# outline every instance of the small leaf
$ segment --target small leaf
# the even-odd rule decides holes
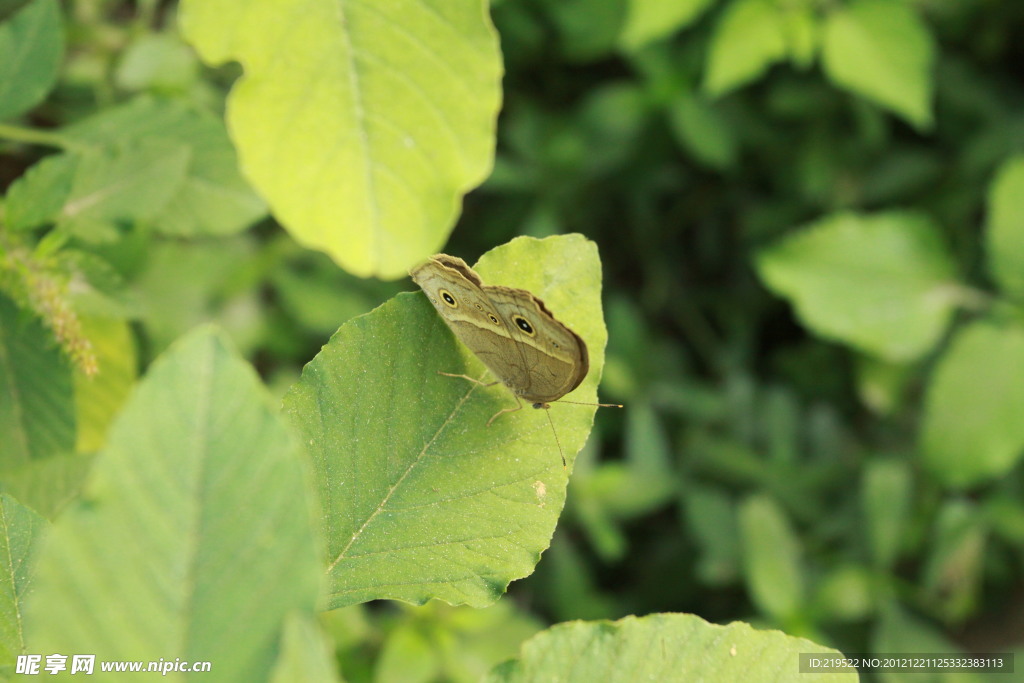
[[[497,411],[516,405],[505,386],[483,388],[458,378],[438,376],[439,371],[489,378],[479,360],[457,341],[423,295],[419,292],[399,295],[376,310],[345,323],[311,363],[284,400],[285,410],[311,454],[324,518],[330,608],[381,598],[399,599],[420,604],[431,598],[482,607],[496,600],[511,580],[528,575],[547,546],[565,498],[566,476],[559,455],[558,443],[570,462],[589,434],[595,407],[556,403],[547,411],[524,408],[485,425]],[[595,245],[577,234],[538,240],[521,237],[484,255],[476,269],[485,282],[525,288],[541,298],[555,315],[587,341],[590,357],[590,375],[567,400],[595,401],[606,339],[600,304],[600,267]]]
[[[294,442],[275,413],[253,369],[228,349],[219,334],[200,328],[154,362],[113,425],[104,451],[96,459],[81,500],[59,517],[40,548],[34,591],[26,608],[26,634],[31,652],[95,653],[98,659],[214,661],[217,681],[264,680],[274,660],[285,616],[293,611],[312,612],[318,589],[315,548],[302,470]]]
[[[912,476],[905,463],[894,460],[871,460],[864,470],[861,493],[861,502],[866,522],[866,531],[875,567],[887,569],[898,559],[913,503]]]
[[[31,582],[31,573],[39,541],[47,522],[31,509],[22,505],[9,495],[3,493],[0,497],[0,670],[13,666],[17,656],[26,652],[23,624],[24,599],[28,592]]]
[[[619,38],[620,45],[628,50],[635,50],[650,42],[659,39],[688,26],[695,22],[715,0],[673,0],[667,1],[629,0],[625,25]]]
[[[932,101],[934,87],[932,71],[936,51],[933,37],[910,4],[888,0],[852,0],[848,4],[836,6],[826,20],[823,39],[823,66],[828,77],[839,86],[874,101],[905,119],[920,130],[930,129],[933,120]]]
[[[179,15],[183,32],[209,64],[238,60],[246,72],[229,97],[227,118],[245,173],[272,206],[275,215],[299,243],[328,252],[340,265],[356,274],[397,278],[444,243],[458,214],[462,194],[483,181],[493,163],[495,121],[500,101],[501,62],[496,33],[489,21],[487,0],[418,0],[403,3],[313,2],[266,0],[184,0]]]
[[[717,97],[752,82],[764,74],[771,65],[785,57],[787,53],[786,27],[779,9],[772,0],[735,0],[726,7],[716,25],[709,49],[704,88],[710,96]]]
[[[41,102],[51,90],[56,81],[64,50],[64,36],[59,3],[55,0],[35,0],[13,14],[10,19],[0,24],[0,120],[9,119],[26,112]]]
[[[982,320],[960,330],[938,364],[926,393],[922,443],[924,461],[936,477],[951,487],[968,487],[1003,476],[1015,466],[1024,451],[1024,351],[1024,329],[1018,325],[997,325]]]
[[[819,653],[840,656],[838,652],[804,639],[786,635],[778,631],[759,631],[739,621],[725,626],[711,624],[694,615],[682,614],[653,614],[640,618],[630,616],[618,621],[574,622],[559,624],[533,637],[522,646],[520,657],[496,667],[486,679],[486,683],[513,683],[535,681],[630,683],[643,680],[665,683],[700,681],[796,680],[818,683],[857,680],[856,673],[798,673],[800,653]]]
[[[21,314],[13,303],[0,293],[0,435],[0,472],[25,465],[30,461],[71,452],[74,446],[75,430],[71,370],[57,347],[52,335],[28,314]]]
[[[738,142],[735,131],[717,108],[703,98],[692,93],[680,93],[669,104],[669,122],[677,140],[700,162],[718,170],[728,169],[735,164],[738,150]]]
[[[752,600],[766,613],[780,620],[791,618],[802,608],[804,600],[803,588],[805,584],[799,540],[782,511],[772,499],[764,496],[753,496],[739,507],[738,517],[743,547],[745,574]]]
[[[5,217],[10,230],[28,230],[55,221],[68,198],[74,178],[79,157],[72,154],[58,154],[44,158],[32,166],[9,187],[5,205]]]
[[[943,334],[954,308],[955,266],[934,224],[924,216],[906,213],[889,213],[868,217],[841,213],[821,220],[809,228],[784,239],[760,253],[757,262],[760,275],[772,290],[790,299],[803,323],[819,334],[893,361],[909,361],[929,351]]]
[[[991,186],[988,202],[988,213],[987,240],[991,271],[1007,294],[1018,298],[1024,298],[1024,156],[1018,156],[1006,162],[1001,168]]]

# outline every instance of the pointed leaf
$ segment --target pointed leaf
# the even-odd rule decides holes
[[[637,49],[650,42],[666,36],[691,24],[699,18],[714,0],[669,0],[665,1],[637,0],[630,0],[627,9],[626,22],[619,39],[622,46],[631,50]]]
[[[74,448],[75,430],[71,371],[50,334],[32,317],[19,311],[11,301],[0,293],[0,435],[0,471],[22,466],[33,460],[70,452]]]
[[[936,476],[950,486],[965,487],[1000,477],[1014,467],[1024,452],[1024,352],[1024,328],[1017,325],[998,326],[982,320],[960,330],[937,366],[926,393],[922,445],[925,462]]]
[[[352,273],[397,278],[444,243],[458,212],[462,195],[483,180],[492,166],[495,119],[500,99],[501,59],[486,0],[419,0],[397,3],[307,0],[185,0],[179,14],[184,34],[210,64],[238,60],[246,71],[228,101],[229,126],[247,176],[269,202],[275,215],[300,243],[325,251]]]
[[[25,653],[25,640],[23,628],[24,599],[31,582],[31,571],[39,540],[47,522],[32,510],[5,493],[0,497],[0,673],[4,668],[13,667],[17,655]]]
[[[745,576],[752,599],[763,611],[780,620],[793,617],[802,607],[805,597],[803,589],[806,582],[802,566],[800,542],[783,511],[772,499],[765,496],[754,496],[743,503],[738,510],[739,527],[742,540]]]
[[[42,101],[50,91],[56,81],[64,50],[64,37],[59,3],[55,0],[35,0],[19,10],[8,20],[0,24],[0,120],[5,120],[26,112]]]
[[[618,621],[574,622],[559,624],[528,640],[522,647],[520,657],[497,667],[484,681],[488,683],[514,683],[534,681],[629,683],[636,681],[657,681],[661,683],[700,681],[805,681],[817,683],[857,680],[856,673],[800,673],[799,654],[804,653],[841,654],[802,638],[791,637],[778,631],[758,631],[740,621],[724,626],[709,623],[692,614],[654,614],[640,618],[630,616]]]
[[[822,335],[894,361],[912,360],[931,349],[945,329],[955,306],[951,292],[955,282],[955,266],[934,224],[926,217],[914,214],[890,213],[867,217],[841,213],[825,219],[759,253],[758,272],[770,288],[791,300],[804,324]]]
[[[96,654],[98,659],[214,661],[217,681],[248,681],[265,679],[276,656],[283,620],[291,610],[312,611],[317,591],[316,557],[302,469],[291,438],[270,406],[269,398],[252,368],[238,358],[217,334],[203,328],[183,339],[153,364],[114,423],[105,449],[97,458],[80,502],[65,511],[48,534],[39,555],[35,589],[27,607],[26,630],[31,651]]]
[[[919,129],[930,129],[933,120],[932,101],[934,87],[932,71],[936,51],[933,37],[911,4],[886,0],[853,0],[847,4],[835,6],[826,22],[824,32],[823,65],[827,76],[839,86],[870,99],[892,111]]]
[[[773,64],[786,56],[787,50],[786,28],[779,9],[772,0],[735,0],[726,7],[715,28],[708,54],[704,86],[706,92],[712,96],[722,95],[757,79]]]
[[[481,607],[494,601],[511,581],[529,574],[549,542],[565,497],[566,475],[559,456],[558,442],[570,460],[587,438],[595,407],[554,403],[549,411],[526,408],[485,424],[497,411],[516,405],[505,386],[482,387],[458,378],[438,376],[439,370],[488,379],[481,363],[458,342],[421,293],[402,294],[371,313],[347,322],[304,370],[302,377],[285,398],[286,411],[313,457],[325,523],[330,608],[383,597],[421,603],[431,598]],[[595,246],[577,234],[540,240],[519,238],[484,255],[476,269],[485,282],[529,289],[589,344],[591,372],[568,400],[595,401],[606,339],[600,304],[600,266]]]

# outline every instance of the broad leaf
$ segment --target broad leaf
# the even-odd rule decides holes
[[[458,213],[461,196],[484,179],[493,162],[495,120],[500,100],[501,59],[486,0],[418,0],[400,3],[369,3],[346,0],[184,0],[180,16],[183,32],[209,64],[240,61],[245,71],[228,100],[228,123],[246,175],[269,202],[274,214],[299,242],[326,252],[354,274],[395,278],[443,244]]]
[[[1024,298],[1024,156],[1018,156],[1005,163],[991,186],[988,202],[988,223],[986,235],[990,262],[990,269],[1006,293],[1018,298]]]
[[[524,408],[485,425],[498,410],[516,405],[505,386],[484,388],[462,379],[440,376],[438,372],[463,373],[488,381],[483,365],[459,343],[421,293],[401,294],[371,313],[344,324],[309,365],[285,399],[286,411],[313,457],[324,520],[330,608],[384,597],[420,603],[432,598],[481,607],[494,601],[511,581],[529,574],[547,545],[564,502],[567,473],[562,467],[558,443],[570,462],[589,434],[595,407],[554,403],[549,411]],[[590,375],[567,400],[595,401],[606,339],[600,304],[600,266],[595,246],[577,234],[540,240],[519,238],[484,255],[476,269],[485,282],[525,288],[539,296],[556,316],[586,340],[590,355]]]
[[[285,616],[294,610],[311,612],[317,595],[316,557],[303,474],[293,440],[275,413],[254,371],[227,348],[221,336],[203,328],[185,338],[154,362],[111,428],[107,445],[97,458],[81,499],[58,519],[40,549],[34,592],[27,605],[26,630],[30,652],[95,653],[100,660],[207,660],[214,663],[217,681],[248,681],[265,679],[274,661]]]
[[[961,330],[937,366],[926,394],[922,444],[924,459],[935,476],[950,486],[962,487],[974,485],[1000,477],[1012,469],[1024,453],[1024,353],[1024,327],[1011,324],[1000,326],[985,321],[975,323]]]
[[[64,36],[59,3],[55,0],[36,0],[16,11],[10,19],[0,24],[0,120],[8,119],[26,112],[43,100],[55,84],[64,51]]]
[[[29,314],[19,311],[12,301],[0,294],[0,435],[0,471],[23,466],[30,461],[71,452],[75,442],[75,424],[71,371],[51,335]]]
[[[900,116],[922,131],[932,126],[933,68],[936,52],[933,38],[913,7],[907,3],[888,0],[853,0],[847,4],[836,6],[827,19],[824,30],[823,66],[828,77],[839,86],[870,99]]]
[[[699,681],[805,681],[819,683],[830,681],[857,681],[857,673],[800,673],[800,653],[818,653],[827,656],[841,656],[838,652],[804,639],[786,635],[778,631],[759,631],[739,621],[726,626],[714,625],[690,614],[654,614],[640,618],[630,616],[615,622],[570,622],[557,625],[528,640],[522,647],[520,657],[496,667],[486,679],[486,683],[514,683],[534,681],[629,683],[642,680],[663,683]]]
[[[772,64],[785,58],[787,51],[786,27],[779,9],[772,0],[735,0],[726,7],[716,25],[709,50],[705,75],[704,88],[709,95],[718,96],[738,88],[759,78]]]
[[[942,335],[954,309],[955,267],[935,225],[929,219],[915,214],[891,213],[869,217],[841,214],[826,218],[759,253],[757,264],[760,275],[772,290],[790,299],[803,322],[819,334],[894,361],[911,360],[930,350]]]
[[[13,668],[16,656],[26,652],[23,624],[24,600],[30,586],[32,567],[39,540],[46,524],[45,520],[29,508],[24,506],[7,494],[1,494],[0,499],[0,677],[6,668]]]

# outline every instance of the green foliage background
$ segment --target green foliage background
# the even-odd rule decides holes
[[[609,639],[584,659],[604,671],[608,652],[659,637],[716,644],[716,631],[668,615],[607,625],[561,625],[519,647],[548,624],[683,611],[717,624],[740,620],[849,652],[1024,652],[1024,158],[1023,5],[1013,0],[517,0],[386,3],[234,1],[0,0],[0,483],[6,550],[0,666],[43,647],[109,646],[116,656],[218,658],[239,678],[333,678],[337,662],[346,680],[495,680],[550,675],[595,632]],[[439,249],[473,260],[518,236],[542,238],[573,232],[596,244],[601,265],[570,261],[592,246],[580,237],[537,243],[537,257],[516,262],[512,244],[490,253],[480,273],[495,284],[528,285],[599,349],[604,324],[609,338],[599,398],[626,404],[625,411],[598,410],[593,432],[566,474],[540,431],[502,448],[527,421],[487,433],[472,426],[503,398],[497,389],[455,420],[461,436],[438,450],[453,459],[482,451],[499,464],[452,470],[449,458],[394,499],[438,513],[435,518],[391,516],[391,494],[337,504],[329,484],[350,477],[386,492],[404,460],[374,461],[378,442],[414,454],[433,414],[427,408],[392,433],[376,422],[394,390],[437,409],[468,399],[464,387],[430,385],[422,368],[474,362],[408,294],[407,268]],[[329,578],[330,586],[359,585],[359,596],[320,607],[384,598],[484,605],[508,587],[509,595],[486,609],[376,601],[312,615],[317,561],[303,514],[348,514],[348,503],[386,511],[370,550],[392,559],[414,535],[460,545],[457,553],[395,559],[397,589],[380,590],[380,569]],[[181,639],[132,627],[134,608],[99,628],[86,617],[119,590]],[[557,418],[571,461],[591,419],[582,410]],[[142,531],[155,542],[123,553],[97,539]],[[259,628],[209,647],[202,636],[243,619]],[[489,524],[515,521],[520,536],[509,546],[488,545]],[[345,545],[344,528],[313,522],[324,552]],[[244,589],[273,597],[254,623]],[[440,512],[446,479],[467,498]],[[321,426],[335,414],[366,416],[336,429]],[[197,529],[193,545],[174,551],[180,528]],[[56,605],[79,604],[78,619],[55,619]],[[207,602],[163,601],[202,588]],[[114,586],[118,568],[143,581]],[[499,517],[511,499],[525,514]],[[242,484],[270,513],[239,496]],[[740,661],[764,673],[777,663]],[[242,423],[264,437],[244,442]],[[219,585],[228,566],[239,583]],[[558,282],[569,271],[580,292]],[[174,561],[190,558],[191,579]]]

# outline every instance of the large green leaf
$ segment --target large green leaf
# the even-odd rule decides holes
[[[16,11],[10,19],[0,24],[0,121],[26,112],[44,99],[56,81],[64,50],[64,37],[59,3],[55,0],[36,0]]]
[[[638,681],[657,681],[661,683],[701,681],[857,681],[857,673],[800,673],[799,655],[804,652],[840,656],[838,652],[804,639],[786,635],[778,631],[759,631],[739,621],[725,626],[715,625],[689,614],[655,614],[640,618],[627,617],[618,621],[572,622],[557,625],[528,640],[522,647],[520,657],[494,668],[486,683],[512,683],[536,681],[627,683]]]
[[[341,265],[356,274],[397,278],[444,243],[458,212],[462,194],[482,181],[492,166],[495,122],[500,100],[501,59],[486,0],[423,0],[367,3],[348,0],[184,0],[180,17],[183,32],[207,62],[217,64],[236,59],[245,70],[228,101],[228,122],[246,174],[270,204],[274,214],[300,243],[326,251]]]
[[[1024,156],[1018,156],[1005,163],[991,186],[988,203],[988,224],[986,233],[991,271],[1007,293],[1017,298],[1024,298]]]
[[[787,56],[787,42],[786,29],[782,13],[772,0],[736,0],[727,6],[718,21],[709,48],[705,76],[704,87],[709,95],[718,96],[738,88],[760,77],[773,64]]]
[[[757,264],[761,276],[770,288],[791,300],[804,324],[822,335],[894,361],[912,360],[931,349],[945,329],[954,308],[955,267],[935,225],[927,217],[906,213],[890,213],[867,217],[844,213],[828,217],[759,253]]]
[[[26,651],[23,627],[24,600],[31,582],[31,571],[38,543],[46,523],[43,518],[8,495],[3,493],[0,497],[0,678],[6,670],[13,667],[16,656]]]
[[[926,394],[922,444],[925,462],[939,479],[952,486],[970,486],[1002,476],[1019,461],[1024,448],[1024,327],[1011,324],[1000,326],[982,320],[959,331],[950,347],[937,366]]]
[[[392,598],[421,603],[431,598],[479,606],[494,602],[510,581],[529,574],[547,545],[564,502],[567,473],[560,462],[558,442],[570,462],[589,434],[594,407],[555,403],[549,411],[525,409],[499,417],[489,428],[484,425],[496,411],[516,404],[504,385],[484,388],[461,379],[439,376],[438,371],[488,378],[481,363],[459,343],[420,292],[400,295],[374,311],[344,324],[303,372],[302,377],[285,398],[286,411],[312,455],[323,513],[329,581],[328,606],[335,607],[378,598]],[[485,282],[530,289],[589,344],[591,374],[567,399],[594,402],[603,362],[606,335],[600,307],[600,267],[596,247],[577,234],[540,240],[519,238],[484,255],[476,269]]]
[[[823,39],[823,66],[828,77],[839,86],[870,99],[900,116],[919,129],[927,129],[932,125],[933,67],[936,52],[933,38],[913,7],[908,3],[889,0],[853,0],[847,4],[835,6],[825,24]]]
[[[33,318],[20,310],[0,293],[0,436],[0,471],[23,466],[30,461],[71,452],[75,442],[75,422],[71,371],[51,335]]]
[[[307,490],[294,441],[276,415],[254,371],[229,350],[220,335],[203,328],[182,340],[154,363],[112,426],[106,447],[97,458],[81,499],[58,519],[40,549],[35,588],[26,608],[26,631],[30,652],[95,653],[100,660],[206,660],[214,663],[217,681],[265,680],[274,661],[285,616],[294,610],[311,612],[318,590],[317,565]]]

